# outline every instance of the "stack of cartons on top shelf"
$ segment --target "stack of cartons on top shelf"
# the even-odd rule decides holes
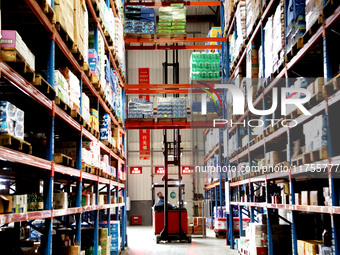
[[[79,51],[82,56],[86,61],[87,57],[88,41],[88,14],[85,2],[84,0],[56,0],[55,5],[56,21],[62,28],[72,42],[73,42],[72,51],[76,52]]]

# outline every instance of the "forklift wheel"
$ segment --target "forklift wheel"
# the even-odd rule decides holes
[[[162,236],[158,235],[156,237],[156,243],[159,244],[160,242],[161,237]]]
[[[188,243],[191,243],[192,241],[192,240],[191,236],[188,236]]]

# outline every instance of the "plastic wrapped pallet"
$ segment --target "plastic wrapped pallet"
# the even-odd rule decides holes
[[[289,0],[288,5],[286,5],[286,39],[286,52],[290,51],[299,38],[300,38],[304,35],[306,30],[305,11],[305,0]]]
[[[0,101],[0,133],[7,133],[11,135],[14,135],[15,129],[15,124],[17,113],[17,107],[9,102],[5,101]]]
[[[179,5],[177,6],[165,7],[161,7],[159,10],[159,15],[158,32],[161,33],[185,33],[186,25],[186,9],[183,5]]]
[[[216,80],[220,78],[220,57],[219,53],[213,53],[209,52],[209,53],[204,52],[202,53],[198,52],[194,52],[191,56],[190,67],[190,76],[191,80]]]
[[[264,28],[265,34],[264,44],[265,51],[265,55],[264,57],[265,61],[264,65],[265,69],[265,78],[269,77],[272,73],[273,71],[273,67],[272,63],[273,63],[272,57],[273,45],[273,18],[271,17],[269,17],[267,22]]]
[[[224,3],[224,14],[225,26],[223,27],[228,27],[230,22],[232,18],[232,13],[234,5],[235,0],[226,0]]]
[[[280,54],[283,49],[282,38],[282,30],[284,25],[282,17],[282,8],[283,8],[280,3],[277,8],[273,17],[272,38],[272,62],[273,70],[274,72],[283,61],[283,55]]]
[[[260,7],[261,1],[259,0],[246,0],[246,36],[249,36],[251,32],[260,13]]]
[[[327,116],[323,114],[313,118],[312,120],[308,122],[303,125],[303,132],[305,136],[305,151],[308,152],[324,147],[324,148],[327,147]]]
[[[319,0],[306,0],[305,13],[306,24],[306,28],[307,32],[319,19],[322,19],[321,14],[322,16],[323,2],[325,1]]]

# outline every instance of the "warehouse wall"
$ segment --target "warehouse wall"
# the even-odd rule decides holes
[[[152,197],[151,187],[153,183],[162,183],[162,176],[158,175],[154,175],[154,166],[160,166],[164,165],[164,160],[162,152],[163,130],[153,130],[151,133],[151,160],[139,160],[139,131],[135,130],[128,130],[128,166],[143,166],[143,171],[142,175],[128,175],[128,195],[131,200],[131,209],[129,213],[129,217],[136,215],[142,215],[142,225],[151,225],[152,221],[150,208]],[[163,79],[162,64],[165,60],[165,51],[127,51],[128,84],[138,84],[138,68],[150,68],[150,84],[159,84],[163,83]],[[182,158],[182,166],[186,165],[201,164],[196,162],[203,160],[203,130],[181,130],[182,140],[181,146],[184,150]],[[193,175],[184,175],[182,181],[185,185],[184,201],[192,201],[194,193],[194,183],[195,181],[196,191],[203,193],[204,184],[203,179]],[[193,51],[178,51],[180,70],[179,83],[189,83],[190,61],[190,57]],[[211,26],[206,22],[187,23],[187,31],[188,37],[205,37],[209,31]],[[177,189],[170,188],[168,192],[176,191],[176,199],[169,198],[170,203],[175,204],[177,203],[178,194]],[[192,203],[188,203],[187,207],[189,215],[193,213]],[[169,68],[169,83],[172,83],[172,68]],[[168,52],[169,63],[172,63],[172,52]],[[178,168],[170,168],[169,173],[176,173]],[[192,153],[195,146],[197,149],[194,158]],[[154,101],[153,96],[150,101]]]

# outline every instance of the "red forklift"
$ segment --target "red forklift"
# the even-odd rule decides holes
[[[180,162],[181,152],[181,146],[180,148],[181,140],[180,132],[177,128],[173,130],[173,134],[174,142],[167,142],[167,132],[166,128],[163,132],[164,140],[163,139],[164,149],[163,153],[165,161],[164,168],[165,171],[162,180],[165,184],[153,184],[153,199],[155,203],[155,188],[160,187],[164,187],[164,208],[157,208],[154,205],[153,212],[153,225],[157,243],[164,242],[171,242],[175,241],[180,242],[186,242],[191,243],[191,235],[187,235],[187,211],[184,207],[182,196],[184,192],[184,184],[182,184],[181,161]],[[179,197],[178,206],[174,207],[168,205],[168,191],[169,187],[178,187],[178,191]],[[168,168],[172,165],[178,167],[178,179],[173,179],[168,177]],[[175,182],[175,184],[171,183]]]

